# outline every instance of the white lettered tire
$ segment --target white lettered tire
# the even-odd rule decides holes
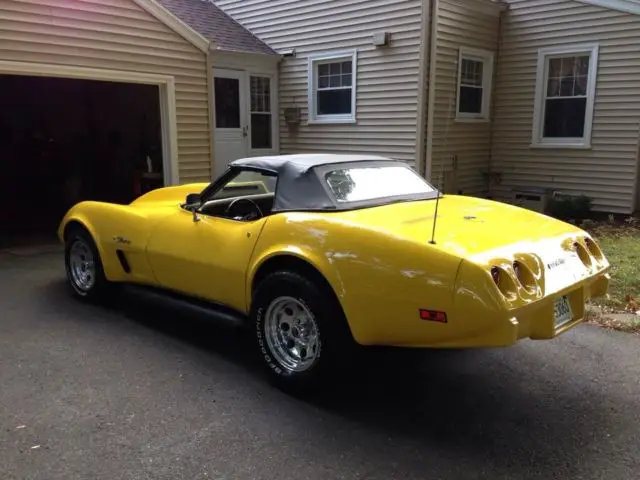
[[[269,274],[258,286],[253,297],[251,315],[258,352],[271,378],[277,386],[287,389],[304,390],[321,385],[330,375],[347,366],[348,361],[347,357],[353,353],[354,341],[338,302],[325,287],[297,272],[284,270]]]
[[[68,284],[74,296],[87,301],[96,301],[104,299],[109,289],[109,283],[105,277],[102,262],[94,240],[86,229],[80,226],[71,226],[65,237],[65,268]]]

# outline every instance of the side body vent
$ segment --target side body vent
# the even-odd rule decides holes
[[[126,257],[126,256],[122,250],[116,250],[116,254],[123,270],[128,274],[131,273],[131,269]]]

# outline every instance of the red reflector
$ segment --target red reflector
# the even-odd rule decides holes
[[[447,317],[445,312],[434,311],[422,309],[419,310],[420,317],[422,320],[439,322],[440,323],[447,323]]]

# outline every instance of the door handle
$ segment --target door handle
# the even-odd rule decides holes
[[[243,126],[243,136],[246,137],[247,137],[248,133],[248,126]]]

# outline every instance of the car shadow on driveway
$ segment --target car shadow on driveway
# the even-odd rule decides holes
[[[607,433],[609,413],[601,407],[605,394],[596,386],[572,371],[568,357],[563,356],[563,345],[557,341],[543,343],[526,342],[510,349],[457,351],[377,349],[367,355],[366,368],[356,377],[337,378],[334,386],[309,398],[285,400],[290,402],[311,404],[323,415],[340,417],[356,426],[371,429],[398,442],[408,442],[422,449],[423,454],[460,458],[473,458],[506,476],[532,468],[529,478],[552,478],[562,472],[562,479],[585,469],[586,456]],[[206,318],[165,309],[125,296],[110,307],[77,306],[78,302],[58,299],[67,294],[65,285],[56,281],[48,286],[48,297],[57,297],[58,308],[103,309],[128,320],[113,326],[127,334],[128,329],[143,329],[226,359],[262,381],[263,374],[259,360],[252,353],[252,340],[246,331],[221,327]],[[278,402],[287,395],[272,390],[268,396]]]

